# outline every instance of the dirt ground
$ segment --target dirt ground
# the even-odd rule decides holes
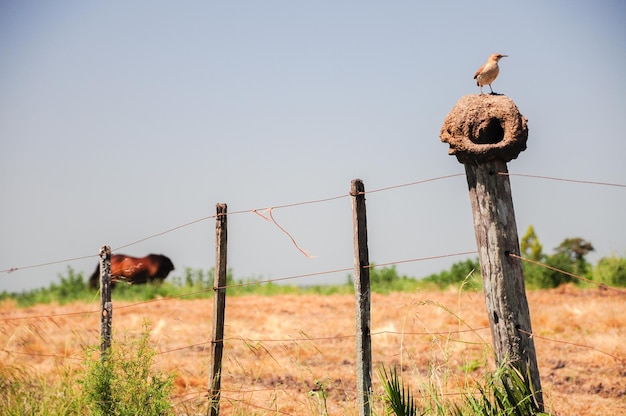
[[[319,415],[325,408],[330,415],[356,415],[355,309],[353,296],[280,295],[271,297],[247,296],[227,298],[225,340],[222,380],[222,414],[249,415]],[[528,293],[545,404],[554,415],[626,415],[626,332],[625,295],[614,292],[563,287],[555,290]],[[377,371],[383,366],[397,365],[418,397],[434,391],[450,400],[455,400],[461,391],[494,367],[488,321],[482,293],[420,292],[409,294],[372,295],[371,323],[375,394],[382,394]],[[145,320],[150,322],[150,339],[158,352],[156,368],[175,374],[175,401],[179,414],[198,414],[205,405],[210,361],[213,300],[164,299],[138,304],[114,300],[113,329],[115,337],[139,337]],[[17,366],[53,380],[64,366],[80,366],[86,346],[99,344],[99,304],[40,305],[23,309],[6,302],[0,305],[0,365]],[[382,414],[379,399],[374,406],[375,414]]]

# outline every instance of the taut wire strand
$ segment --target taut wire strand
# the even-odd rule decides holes
[[[626,294],[626,291],[611,287],[606,285],[569,272],[548,265],[534,260],[517,255],[513,253],[508,253],[509,256],[524,261],[564,274],[597,286],[602,289],[614,291],[621,294]]]
[[[515,176],[549,180],[569,182],[576,183],[588,184],[597,185],[618,187],[622,187],[626,188],[626,185],[624,184],[613,183],[596,181],[580,180],[561,178],[546,176],[526,174],[522,174],[503,172],[498,172],[499,175],[508,176]]]

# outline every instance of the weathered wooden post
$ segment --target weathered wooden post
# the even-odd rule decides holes
[[[212,343],[211,346],[211,366],[209,374],[209,401],[208,414],[211,416],[218,416],[220,407],[221,383],[222,363],[225,314],[227,270],[227,204],[216,204],[216,258],[214,278],[214,306]]]
[[[111,248],[107,245],[103,245],[99,251],[100,259],[100,279],[101,301],[101,320],[100,324],[101,340],[101,361],[104,362],[108,356],[108,351],[111,346],[112,330],[112,312],[111,289]]]
[[[371,291],[370,287],[369,258],[367,239],[367,228],[364,183],[359,179],[354,179],[351,184],[353,220],[355,277],[354,281],[356,302],[356,354],[358,407],[360,416],[370,416],[370,400],[372,389],[372,362],[370,320]]]
[[[540,379],[532,332],[529,308],[526,296],[523,272],[520,260],[508,254],[520,254],[519,243],[507,167],[506,163],[515,158],[525,149],[528,135],[527,120],[509,97],[496,95],[471,95],[462,97],[445,119],[441,132],[441,140],[450,145],[449,154],[454,155],[465,167],[472,208],[487,307],[497,364],[516,368],[525,379],[530,381],[538,408],[543,410],[543,403]]]

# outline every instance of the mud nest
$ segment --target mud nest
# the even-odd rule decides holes
[[[468,95],[461,98],[447,116],[441,130],[440,137],[442,142],[448,143],[450,147],[448,153],[456,156],[460,163],[480,163],[495,160],[501,160],[507,162],[517,157],[521,151],[525,150],[528,135],[527,120],[519,111],[516,105],[510,98],[500,95]]]

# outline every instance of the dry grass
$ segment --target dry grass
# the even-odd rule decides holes
[[[251,296],[229,297],[227,301],[222,403],[223,414],[245,415],[304,414],[323,414],[325,393],[328,414],[355,415],[354,296],[283,295],[272,297]],[[626,321],[623,310],[624,297],[614,293],[566,288],[528,293],[535,334],[542,337],[535,340],[545,398],[551,411],[559,415],[626,414]],[[374,366],[397,364],[418,395],[433,388],[453,400],[461,389],[494,367],[483,294],[448,291],[407,294],[374,295],[372,299],[372,339]],[[209,363],[212,300],[165,300],[126,307],[130,303],[114,302],[113,322],[115,335],[140,336],[144,319],[151,321],[151,340],[158,352],[157,363],[159,369],[175,374],[175,401],[181,413],[200,410],[205,403]],[[85,346],[98,344],[99,313],[91,313],[16,320],[4,319],[25,316],[35,317],[95,310],[98,304],[41,305],[21,310],[8,301],[0,305],[0,368],[18,368],[53,381],[66,366],[81,366]],[[375,374],[375,391],[380,394],[381,389]],[[378,400],[376,413],[383,414]],[[543,338],[569,342],[556,343]]]

